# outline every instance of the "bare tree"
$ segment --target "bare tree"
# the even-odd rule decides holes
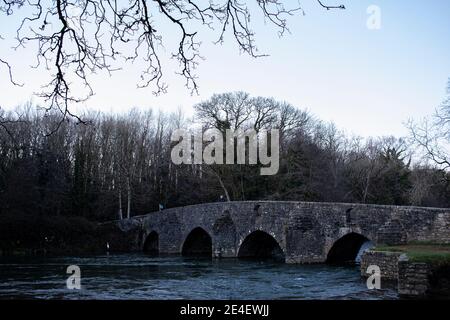
[[[411,120],[408,122],[407,126],[409,130],[411,143],[420,151],[427,160],[435,164],[439,169],[445,173],[450,169],[450,78],[447,87],[447,96],[442,103],[436,110],[435,114],[430,118],[426,118],[419,122]]]
[[[74,117],[79,121],[83,120],[70,111],[70,104],[84,101],[93,95],[94,91],[90,81],[90,74],[100,71],[112,72],[122,67],[124,62],[140,60],[144,63],[138,87],[153,86],[155,95],[166,91],[167,86],[163,79],[163,66],[161,50],[163,46],[163,39],[169,38],[161,26],[166,21],[173,25],[179,32],[176,48],[171,56],[180,64],[178,72],[185,80],[187,88],[193,93],[198,91],[195,69],[201,59],[199,32],[203,29],[217,29],[218,33],[216,43],[222,43],[227,32],[231,33],[241,51],[253,57],[259,57],[265,55],[259,53],[255,43],[255,34],[251,28],[250,17],[258,12],[273,26],[277,29],[280,36],[288,31],[287,18],[297,12],[302,12],[301,7],[285,8],[286,0],[256,0],[254,6],[238,0],[213,0],[209,1],[189,0],[134,0],[128,1],[106,0],[94,0],[72,1],[64,0],[46,1],[4,0],[0,5],[0,14],[18,17],[15,39],[17,40],[16,48],[37,47],[35,67],[44,66],[52,76],[39,95],[47,100],[46,111],[57,110],[62,114],[61,122],[67,117]],[[0,60],[0,65],[6,66],[9,79],[13,84],[20,85],[13,77],[12,67],[6,60]],[[345,9],[343,5],[329,6],[318,0],[318,4],[325,9]],[[74,90],[80,86],[84,90]]]
[[[277,129],[280,131],[280,142],[282,149],[287,140],[293,137],[295,132],[301,128],[304,128],[310,120],[309,114],[305,111],[300,110],[285,102],[279,102],[272,98],[258,97],[251,97],[248,93],[242,92],[231,92],[233,93],[215,94],[209,99],[194,106],[198,121],[200,121],[205,129],[212,128],[218,129],[225,138],[227,134],[226,130],[230,129],[234,131],[244,132],[247,130],[254,130],[258,135],[262,130]],[[233,197],[245,200],[245,196],[244,177],[248,177],[255,174],[251,171],[257,169],[255,166],[251,167],[243,164],[234,167],[228,166],[203,166],[203,171],[210,174],[217,179],[228,201]]]
[[[10,129],[8,124],[10,124],[13,120],[10,119],[6,113],[1,107],[0,110],[0,128],[2,128],[4,130],[11,136],[11,134]]]
[[[379,161],[379,157],[382,148],[379,141],[370,138],[363,146],[355,145],[353,150],[349,155],[349,175],[354,189],[355,197],[363,203],[367,203],[369,197],[370,199],[373,182],[381,173],[383,168],[381,162]]]
[[[11,112],[7,112],[2,108],[0,106],[0,129],[4,130],[9,136],[13,141],[15,138],[15,136],[12,130],[12,125],[19,123],[23,123],[21,124],[27,123],[27,121],[23,116],[21,113],[17,112],[14,114]],[[30,102],[24,107],[26,108],[31,106]]]

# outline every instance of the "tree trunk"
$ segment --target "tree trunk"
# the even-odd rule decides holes
[[[211,172],[204,171],[203,167],[201,165],[199,168],[201,172],[203,172],[211,174],[211,173],[215,176],[216,176],[219,182],[219,183],[225,194],[225,196],[228,202],[232,201],[231,200],[228,191],[225,186],[220,176],[214,169],[209,166],[205,166],[205,168],[209,170]]]
[[[221,175],[216,174],[216,175],[218,178],[219,182],[221,186],[224,191],[227,201],[230,202],[231,200],[228,192],[220,176]]]
[[[369,171],[366,177],[366,182],[363,195],[363,203],[366,203],[367,198],[369,190],[369,186],[370,182],[371,174]]]
[[[119,216],[119,220],[122,220],[123,219],[122,206],[122,199],[121,192],[119,189],[119,212],[118,210]]]
[[[130,180],[131,179],[127,178],[127,218],[130,219],[131,215],[131,193]]]

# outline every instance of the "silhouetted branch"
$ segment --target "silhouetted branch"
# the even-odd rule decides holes
[[[324,8],[328,10],[333,9],[345,9],[345,6],[343,5],[333,6],[325,5],[319,0],[317,0],[320,5]]]
[[[20,84],[13,79],[12,70],[12,69],[9,63],[8,62],[1,59],[0,58],[0,63],[5,65],[6,66],[8,70],[9,76],[10,81],[13,85],[22,87],[23,85],[24,84]]]
[[[216,43],[222,43],[226,32],[230,31],[240,50],[254,57],[265,56],[258,52],[255,42],[255,35],[250,26],[251,11],[246,2],[237,0],[213,0],[209,1],[179,0],[132,0],[128,1],[102,0],[71,1],[67,0],[44,1],[39,0],[4,0],[0,5],[0,12],[8,16],[14,15],[22,8],[28,12],[26,17],[19,21],[16,34],[17,44],[15,48],[24,48],[32,42],[37,46],[36,61],[34,68],[43,67],[51,73],[52,78],[38,95],[47,101],[46,110],[58,110],[62,115],[62,121],[68,117],[74,117],[79,123],[84,121],[70,111],[70,105],[88,100],[94,93],[89,76],[99,71],[105,71],[110,74],[123,66],[124,61],[134,62],[139,59],[144,65],[141,71],[138,87],[142,88],[154,86],[154,95],[166,92],[167,86],[163,81],[163,67],[160,57],[163,44],[163,33],[157,26],[159,19],[171,22],[179,31],[178,45],[171,57],[179,62],[178,73],[186,80],[185,85],[192,94],[199,92],[195,70],[201,59],[198,34],[202,26],[211,29],[218,28],[220,33]],[[260,13],[277,29],[280,36],[287,32],[287,17],[302,9],[299,6],[291,9],[285,8],[283,0],[256,0]],[[0,60],[8,69],[11,82],[17,85],[12,76],[10,64]],[[321,6],[327,9],[343,9],[345,6],[327,6],[318,1]]]

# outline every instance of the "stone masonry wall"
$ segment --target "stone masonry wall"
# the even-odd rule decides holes
[[[285,255],[287,263],[320,263],[326,261],[327,255],[337,240],[349,234],[358,234],[376,244],[399,244],[414,241],[427,241],[445,243],[450,243],[450,209],[389,206],[359,204],[280,201],[238,201],[234,202],[209,203],[176,208],[172,208],[132,218],[134,222],[130,231],[139,236],[130,237],[137,240],[129,247],[138,249],[142,247],[147,235],[154,231],[159,235],[159,253],[168,253],[179,254],[188,235],[195,228],[200,227],[211,236],[214,255],[224,257],[236,257],[243,242],[251,233],[257,230],[263,231],[275,239]]]
[[[367,270],[370,265],[375,265],[380,268],[381,276],[381,281],[386,280],[393,281],[397,281],[398,277],[398,263],[401,253],[389,252],[382,252],[369,250],[364,252],[361,258],[361,262],[360,267],[362,277],[367,277],[371,275],[367,273]]]
[[[450,298],[450,264],[447,262],[434,263],[424,262],[412,262],[405,259],[404,260],[400,259],[398,268],[399,270],[398,291],[401,296],[406,297],[420,297],[424,298],[432,297],[435,295],[441,298],[444,297]]]
[[[399,261],[398,270],[399,274],[398,285],[398,291],[401,296],[405,296],[424,297],[428,294],[430,287],[429,277],[431,273],[431,266],[426,263],[410,262],[406,260],[404,261]]]

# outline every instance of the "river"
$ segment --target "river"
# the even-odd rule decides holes
[[[360,278],[358,266],[300,265],[290,265],[271,262],[249,261],[233,259],[229,260],[191,259],[180,257],[151,257],[144,254],[117,254],[80,257],[28,257],[0,258],[0,299],[398,299],[396,288],[390,287],[379,290],[368,290],[364,280]],[[69,265],[78,265],[81,271],[81,290],[69,290],[66,285],[66,281],[69,276],[66,272]]]

